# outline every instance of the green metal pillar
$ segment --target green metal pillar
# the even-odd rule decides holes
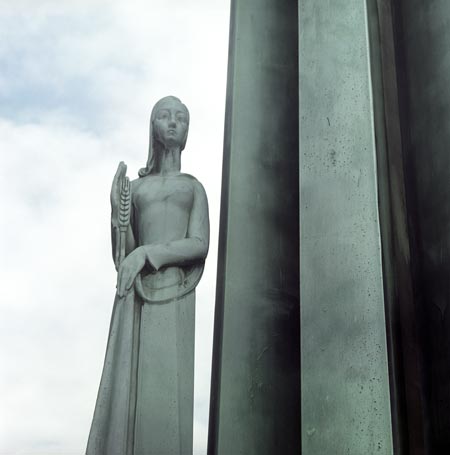
[[[234,0],[232,4],[221,215],[210,423],[208,453],[223,455],[249,455],[300,454],[299,321],[298,190],[298,6],[296,0]]]
[[[361,455],[366,454],[392,455],[393,451],[382,267],[375,138],[366,0],[336,0],[330,1],[299,0],[300,168],[300,248],[302,455],[335,454]]]
[[[394,3],[398,66],[399,70],[403,150],[405,168],[412,251],[412,261],[415,266],[414,279],[415,308],[411,308],[420,322],[421,339],[423,351],[423,377],[426,449],[423,454],[441,454],[450,453],[450,291],[449,283],[450,271],[450,76],[450,3],[446,0],[399,0]],[[417,426],[410,425],[410,433],[417,433]]]

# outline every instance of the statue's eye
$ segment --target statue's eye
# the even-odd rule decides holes
[[[178,115],[177,118],[178,121],[184,123],[187,121],[186,117],[183,115]]]
[[[168,118],[169,114],[167,113],[169,112],[163,111],[159,113],[158,114],[158,119],[164,119]]]

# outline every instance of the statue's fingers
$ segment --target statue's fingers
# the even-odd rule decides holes
[[[134,281],[135,274],[127,268],[124,268],[120,276],[119,282],[118,285],[118,293],[120,297],[123,297],[126,293],[131,287]]]
[[[126,275],[123,268],[121,268],[119,269],[118,280],[118,293],[119,297],[122,297],[125,293],[125,289]]]
[[[121,295],[121,269],[119,268],[117,279],[117,285],[116,283],[117,293],[120,297]]]
[[[135,278],[137,274],[137,273],[132,272],[134,273],[130,273],[129,277],[127,279],[125,289],[128,291],[132,286],[134,282]]]
[[[118,292],[119,296],[119,297],[123,297],[125,295],[126,291],[125,284],[124,286],[124,282],[123,279],[119,287],[120,291]]]

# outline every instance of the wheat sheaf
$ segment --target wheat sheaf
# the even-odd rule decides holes
[[[131,195],[130,186],[130,182],[128,176],[123,179],[120,195],[119,220],[119,225],[120,231],[125,232],[127,231],[130,219]]]

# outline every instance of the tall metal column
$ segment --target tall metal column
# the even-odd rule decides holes
[[[368,29],[366,0],[335,0],[331,2],[299,0],[300,162],[300,256],[301,334],[302,455],[333,454],[379,454],[388,455],[393,454],[381,251],[380,225],[377,195],[378,190],[371,78],[369,62]]]
[[[300,450],[299,323],[298,190],[298,42],[297,0],[234,0],[232,4],[221,216],[210,423],[208,453],[226,455],[298,454]]]
[[[426,454],[450,453],[450,289],[449,285],[450,269],[450,135],[450,55],[449,51],[450,35],[450,3],[445,0],[422,2],[418,0],[399,0],[394,3],[398,71],[400,75],[400,107],[408,208],[414,278],[415,307],[409,309],[420,320],[421,342],[423,349],[422,382],[425,406],[421,403],[425,414]],[[417,433],[417,427],[411,424],[410,433]]]

